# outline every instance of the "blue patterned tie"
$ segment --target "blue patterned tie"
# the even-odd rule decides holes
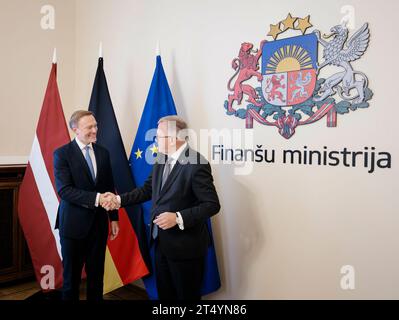
[[[95,181],[95,177],[94,168],[90,155],[89,150],[90,150],[90,146],[88,145],[84,148],[85,150],[85,158],[87,163],[90,170],[91,175],[93,179],[93,181]]]

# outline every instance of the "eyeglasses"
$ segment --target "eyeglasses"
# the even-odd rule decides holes
[[[174,137],[172,136],[156,136],[155,138],[155,142],[158,143],[158,140],[161,138],[165,138]]]

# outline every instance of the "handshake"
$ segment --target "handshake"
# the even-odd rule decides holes
[[[100,194],[99,204],[106,210],[108,211],[112,210],[116,210],[120,208],[121,205],[120,204],[116,195],[110,192],[105,192],[107,193]]]

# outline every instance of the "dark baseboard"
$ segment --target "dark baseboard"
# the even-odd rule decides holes
[[[146,290],[133,284],[128,284],[109,293],[104,296],[104,300],[149,300]],[[61,300],[61,290],[53,290],[47,292],[39,291],[27,298],[26,300],[31,300],[35,301],[44,300]]]

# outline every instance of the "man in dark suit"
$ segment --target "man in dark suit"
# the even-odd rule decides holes
[[[120,196],[108,195],[113,204],[106,208],[111,209],[152,200],[152,219],[151,228],[152,242],[155,246],[155,253],[156,279],[159,299],[182,300],[199,300],[201,296],[201,285],[203,280],[205,259],[210,241],[210,237],[206,222],[208,218],[219,212],[220,208],[219,200],[214,185],[210,166],[207,160],[197,152],[189,147],[182,135],[187,127],[184,121],[176,116],[167,116],[158,121],[157,136],[159,155],[151,173],[144,185]]]
[[[108,220],[111,220],[111,241],[117,236],[119,231],[118,216],[117,211],[107,211],[100,206],[104,204],[104,192],[115,192],[109,153],[106,149],[96,144],[97,124],[92,112],[80,110],[72,114],[69,124],[77,137],[69,143],[57,149],[54,153],[54,166],[55,182],[60,201],[56,225],[60,232],[61,248],[63,260],[63,289],[62,296],[64,300],[79,300],[79,289],[82,271],[84,264],[87,277],[87,300],[102,300],[103,292],[103,280],[106,245],[108,234]]]

